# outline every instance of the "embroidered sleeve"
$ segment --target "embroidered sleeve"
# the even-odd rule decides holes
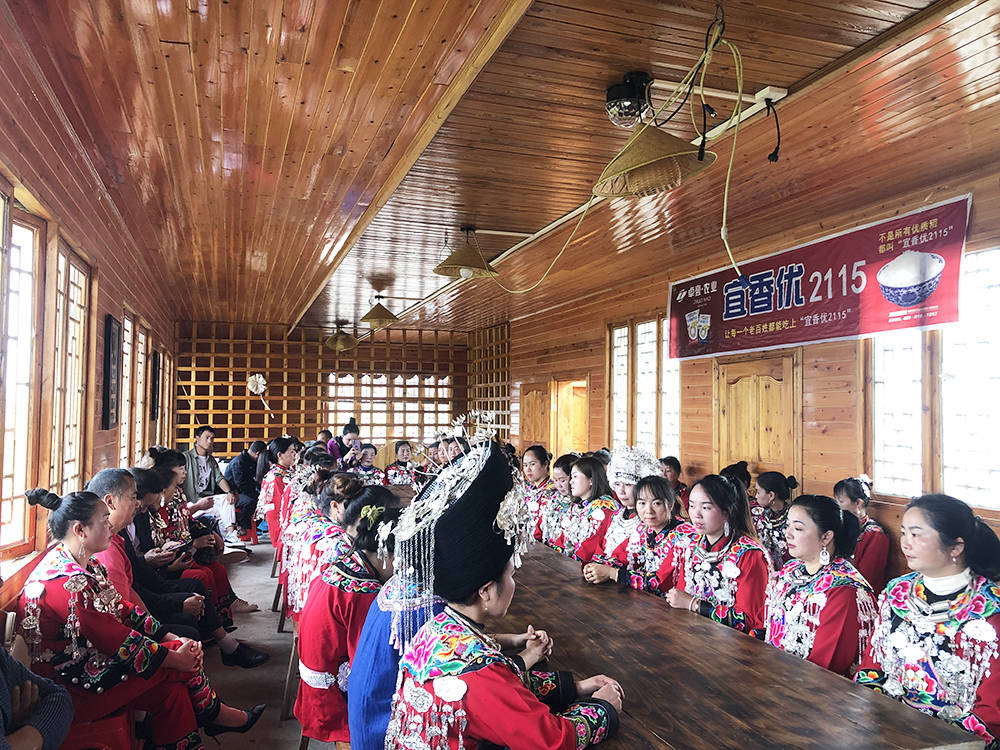
[[[566,708],[577,696],[572,673],[567,671],[560,671],[556,672],[539,670],[532,670],[527,673],[527,684],[530,690],[553,712],[559,712]]]
[[[133,605],[131,610],[126,613],[125,620],[125,624],[145,636],[155,641],[161,640],[169,630],[155,618],[137,606]]]
[[[617,711],[608,703],[600,699],[589,698],[575,702],[565,711],[561,715],[573,724],[576,732],[576,749],[580,749],[598,744],[612,736],[617,732],[619,721]]]
[[[160,667],[170,650],[137,632],[133,631],[120,646],[112,661],[117,663],[123,673],[133,672],[139,676],[148,679]]]
[[[871,688],[881,693],[885,693],[884,686],[886,678],[885,672],[880,669],[872,668],[864,668],[858,670],[854,677],[854,681],[858,684]]]
[[[705,601],[701,601],[699,605],[699,613],[703,616],[715,621],[733,628],[741,632],[750,633],[752,628],[749,625],[745,614],[734,607],[726,605],[714,605],[710,602]]]
[[[659,577],[659,570],[651,574],[646,574],[641,571],[636,571],[620,568],[618,571],[617,579],[618,583],[636,590],[643,591],[647,591],[659,594],[661,590],[661,585]]]

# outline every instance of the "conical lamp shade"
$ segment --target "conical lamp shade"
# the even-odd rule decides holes
[[[374,328],[378,328],[385,327],[399,321],[395,315],[379,302],[376,302],[374,306],[360,319],[360,322],[366,323]]]
[[[498,272],[483,258],[479,251],[473,248],[470,243],[466,243],[454,251],[443,261],[433,269],[434,274],[455,278],[482,278],[499,276]]]
[[[325,345],[333,349],[337,352],[349,351],[357,348],[358,343],[355,337],[339,329],[335,334],[326,340]]]
[[[649,196],[673,189],[712,164],[717,159],[714,153],[706,151],[704,161],[698,161],[698,148],[654,126],[648,126],[636,132],[619,155],[607,165],[593,189],[595,195],[601,197]]]

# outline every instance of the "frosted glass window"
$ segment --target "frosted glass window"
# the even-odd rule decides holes
[[[876,335],[873,339],[873,396],[874,488],[878,493],[909,497],[922,495],[922,332],[918,329],[908,329]]]
[[[636,324],[636,373],[635,446],[653,453],[656,449],[657,385],[657,321],[653,320]]]
[[[941,365],[942,441],[942,488],[944,492],[979,508],[1000,508],[1000,456],[995,447],[996,418],[1000,415],[1000,371],[996,366],[996,323],[1000,318],[1000,249],[986,252],[968,253],[963,260],[959,323],[945,328],[942,333]]]
[[[658,457],[671,455],[680,456],[680,389],[679,376],[680,360],[669,356],[669,341],[670,321],[666,318],[661,321],[662,337],[661,350],[660,395],[660,437]]]
[[[611,386],[612,448],[616,448],[626,445],[628,441],[629,415],[628,395],[629,391],[629,330],[627,326],[612,329],[612,379]]]

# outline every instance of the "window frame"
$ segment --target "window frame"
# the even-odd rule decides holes
[[[80,362],[79,384],[80,396],[77,454],[78,471],[81,484],[91,471],[86,459],[90,454],[90,437],[88,424],[93,414],[93,364],[92,360],[94,304],[94,272],[92,264],[61,236],[55,246],[45,284],[53,300],[58,300],[59,264],[62,257],[66,259],[65,299],[67,306],[60,316],[57,302],[46,308],[51,311],[52,325],[46,327],[46,332],[53,331],[46,345],[48,360],[45,382],[51,386],[48,418],[43,423],[53,430],[66,427],[66,415],[69,402],[69,343],[72,272],[74,267],[83,274],[83,313],[80,324],[81,336],[78,355]],[[58,461],[54,459],[51,445],[47,465],[50,487],[61,493],[66,463],[63,440],[58,452]],[[60,381],[65,392],[60,400],[60,415],[55,413],[55,394],[57,367],[60,371]],[[62,328],[61,339],[63,347],[62,357],[57,361],[56,343],[59,339],[54,330],[56,325]]]
[[[36,243],[34,258],[34,311],[35,333],[32,343],[32,380],[29,386],[26,490],[39,484],[43,462],[41,454],[43,445],[47,450],[47,442],[40,439],[40,428],[43,423],[41,389],[45,381],[48,337],[46,314],[49,288],[45,278],[45,270],[48,264],[49,228],[48,223],[16,206],[12,190],[7,190],[7,183],[0,178],[0,192],[8,202],[0,237],[2,257],[0,277],[0,367],[5,374],[7,360],[6,339],[8,288],[13,225],[17,223],[30,227],[35,231]],[[18,557],[36,550],[39,542],[37,507],[28,505],[25,498],[25,537],[20,541],[0,546],[0,559],[6,560]],[[6,405],[4,395],[0,390],[0,424],[6,424]],[[3,460],[2,441],[0,437],[0,461]]]
[[[942,346],[942,330],[938,328],[923,328],[921,333],[921,485],[923,493],[945,493],[942,460],[943,442],[942,419],[943,407],[941,381]],[[874,402],[874,370],[873,337],[866,337],[863,348],[865,395],[864,413],[865,417],[864,466],[867,474],[874,477],[874,437],[875,425]],[[879,491],[876,477],[873,497],[890,505],[905,506],[912,498]],[[975,511],[985,519],[1000,522],[1000,508],[988,508],[972,505]]]
[[[607,396],[606,405],[607,421],[605,433],[608,446],[614,449],[614,397],[613,380],[614,332],[618,329],[627,328],[627,402],[626,446],[636,446],[637,428],[638,357],[637,333],[640,325],[655,322],[655,430],[653,454],[658,456],[663,444],[664,363],[666,359],[664,355],[665,343],[668,339],[670,320],[668,311],[658,310],[648,314],[631,317],[625,320],[615,320],[607,325],[606,336],[606,370]],[[680,384],[678,379],[678,401],[680,396]]]

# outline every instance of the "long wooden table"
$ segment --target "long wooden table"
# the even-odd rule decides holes
[[[689,612],[670,608],[662,599],[610,583],[598,586],[585,583],[578,564],[537,543],[514,578],[518,586],[504,628],[524,628],[529,624],[546,629],[556,642],[550,663],[556,668],[572,670],[578,678],[603,673],[620,681],[626,694],[619,735],[603,747],[637,750],[648,748],[947,748],[981,750],[983,744],[965,732],[753,638]]]

